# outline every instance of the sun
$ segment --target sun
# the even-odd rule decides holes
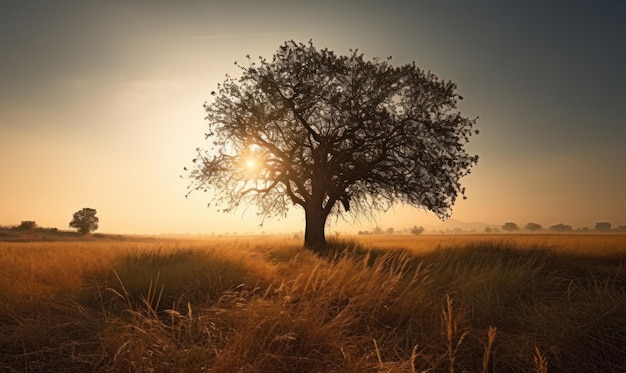
[[[253,159],[248,159],[245,164],[248,169],[251,170],[255,170],[257,168],[257,164],[255,160]]]
[[[239,158],[238,164],[242,171],[250,175],[255,175],[259,172],[263,165],[263,158],[261,153],[256,146],[250,145],[240,153]]]

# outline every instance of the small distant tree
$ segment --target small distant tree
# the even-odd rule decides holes
[[[489,227],[486,227],[484,231],[486,233],[491,233],[492,231],[493,230]]]
[[[595,224],[595,230],[602,231],[610,231],[612,226],[612,224],[608,222],[599,222]]]
[[[37,228],[37,225],[35,221],[21,221],[20,225],[16,226],[16,229],[21,230],[29,230]]]
[[[387,228],[386,232],[388,233],[386,234],[390,234],[390,235],[394,233],[394,231],[395,231],[393,227],[389,227],[391,228]]]
[[[531,222],[526,224],[525,229],[531,231],[537,231],[542,229],[542,227],[540,224],[536,223],[533,223]]]
[[[559,232],[569,232],[573,231],[573,230],[572,226],[560,223],[561,224],[557,224],[550,227],[549,230]]]
[[[519,228],[517,224],[513,222],[506,222],[502,227],[503,230],[510,232],[517,230],[519,230]]]
[[[73,214],[73,218],[69,225],[70,227],[78,230],[78,232],[84,235],[94,231],[98,229],[99,218],[96,216],[97,210],[90,208],[83,208]]]
[[[377,226],[373,229],[372,233],[375,234],[383,234],[383,229],[381,227]]]
[[[419,235],[423,233],[425,229],[421,226],[420,227],[414,226],[411,229],[411,233],[415,235]]]
[[[616,228],[621,231],[626,231],[626,225],[621,225]]]

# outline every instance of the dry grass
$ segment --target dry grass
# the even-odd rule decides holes
[[[329,261],[301,249],[299,240],[271,237],[216,237],[209,240],[185,240],[0,243],[0,372],[235,372],[545,372],[549,371],[614,372],[626,371],[626,293],[626,235],[576,235],[566,236],[528,235],[472,236],[379,236],[332,243],[336,256]]]
[[[593,256],[603,256],[626,255],[626,234],[610,232],[610,233],[534,234],[484,234],[422,235],[418,236],[412,235],[382,235],[360,236],[347,236],[347,238],[354,240],[366,247],[377,248],[407,248],[417,253],[421,253],[438,248],[455,247],[463,246],[469,243],[473,244],[480,243],[491,244],[495,243],[523,248],[547,248],[558,251]]]

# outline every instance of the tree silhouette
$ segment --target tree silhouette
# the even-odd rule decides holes
[[[230,211],[245,203],[256,204],[262,217],[284,215],[292,204],[302,207],[306,213],[305,246],[319,252],[325,247],[325,225],[329,214],[368,215],[400,203],[429,209],[442,219],[449,217],[457,197],[465,194],[459,180],[469,173],[479,157],[466,153],[464,145],[476,131],[472,129],[475,122],[462,116],[456,110],[457,101],[461,99],[453,82],[439,80],[433,73],[422,71],[413,63],[397,67],[379,59],[365,60],[363,54],[351,50],[348,56],[339,56],[327,49],[316,50],[312,42],[305,44],[288,41],[281,46],[270,61],[260,57],[257,64],[248,58],[248,66],[239,65],[243,74],[237,79],[228,76],[213,94],[213,101],[205,104],[208,123],[206,138],[211,144],[208,149],[199,149],[190,176],[192,180],[189,190],[212,191],[211,203],[218,205],[222,211]]]
[[[97,210],[90,208],[83,208],[73,214],[73,218],[69,225],[71,227],[77,229],[80,233],[84,235],[98,229],[99,218],[96,216]]]
[[[527,230],[534,231],[532,232],[537,231],[543,229],[541,225],[537,223],[530,222],[525,225],[525,229]]]
[[[599,222],[595,224],[595,230],[602,231],[610,231],[612,227],[612,224],[608,222]]]
[[[418,227],[417,226],[413,226],[410,230],[411,233],[415,235],[419,235],[422,234],[425,230],[422,226]]]
[[[35,221],[21,221],[20,225],[16,226],[15,229],[20,230],[31,230],[37,228],[37,225]]]
[[[558,224],[550,226],[549,230],[560,232],[568,232],[573,231],[573,230],[572,226],[561,223]]]
[[[503,230],[511,232],[519,229],[519,228],[516,223],[512,222],[506,222],[502,227]]]

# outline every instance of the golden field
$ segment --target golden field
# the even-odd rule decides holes
[[[493,372],[626,372],[626,234],[568,234],[497,234],[400,236],[394,235],[337,237],[331,242],[336,254],[334,258],[320,258],[301,248],[301,240],[278,236],[179,238],[129,238],[42,242],[0,242],[0,372]]]
[[[583,233],[561,234],[550,233],[538,234],[455,234],[447,235],[443,234],[425,235],[383,235],[361,236],[351,236],[350,239],[356,239],[366,245],[376,247],[402,247],[418,251],[430,250],[440,247],[456,247],[471,243],[502,243],[526,248],[538,247],[554,249],[558,251],[576,252],[581,254],[588,253],[594,255],[612,254],[626,251],[626,233],[612,233]]]

